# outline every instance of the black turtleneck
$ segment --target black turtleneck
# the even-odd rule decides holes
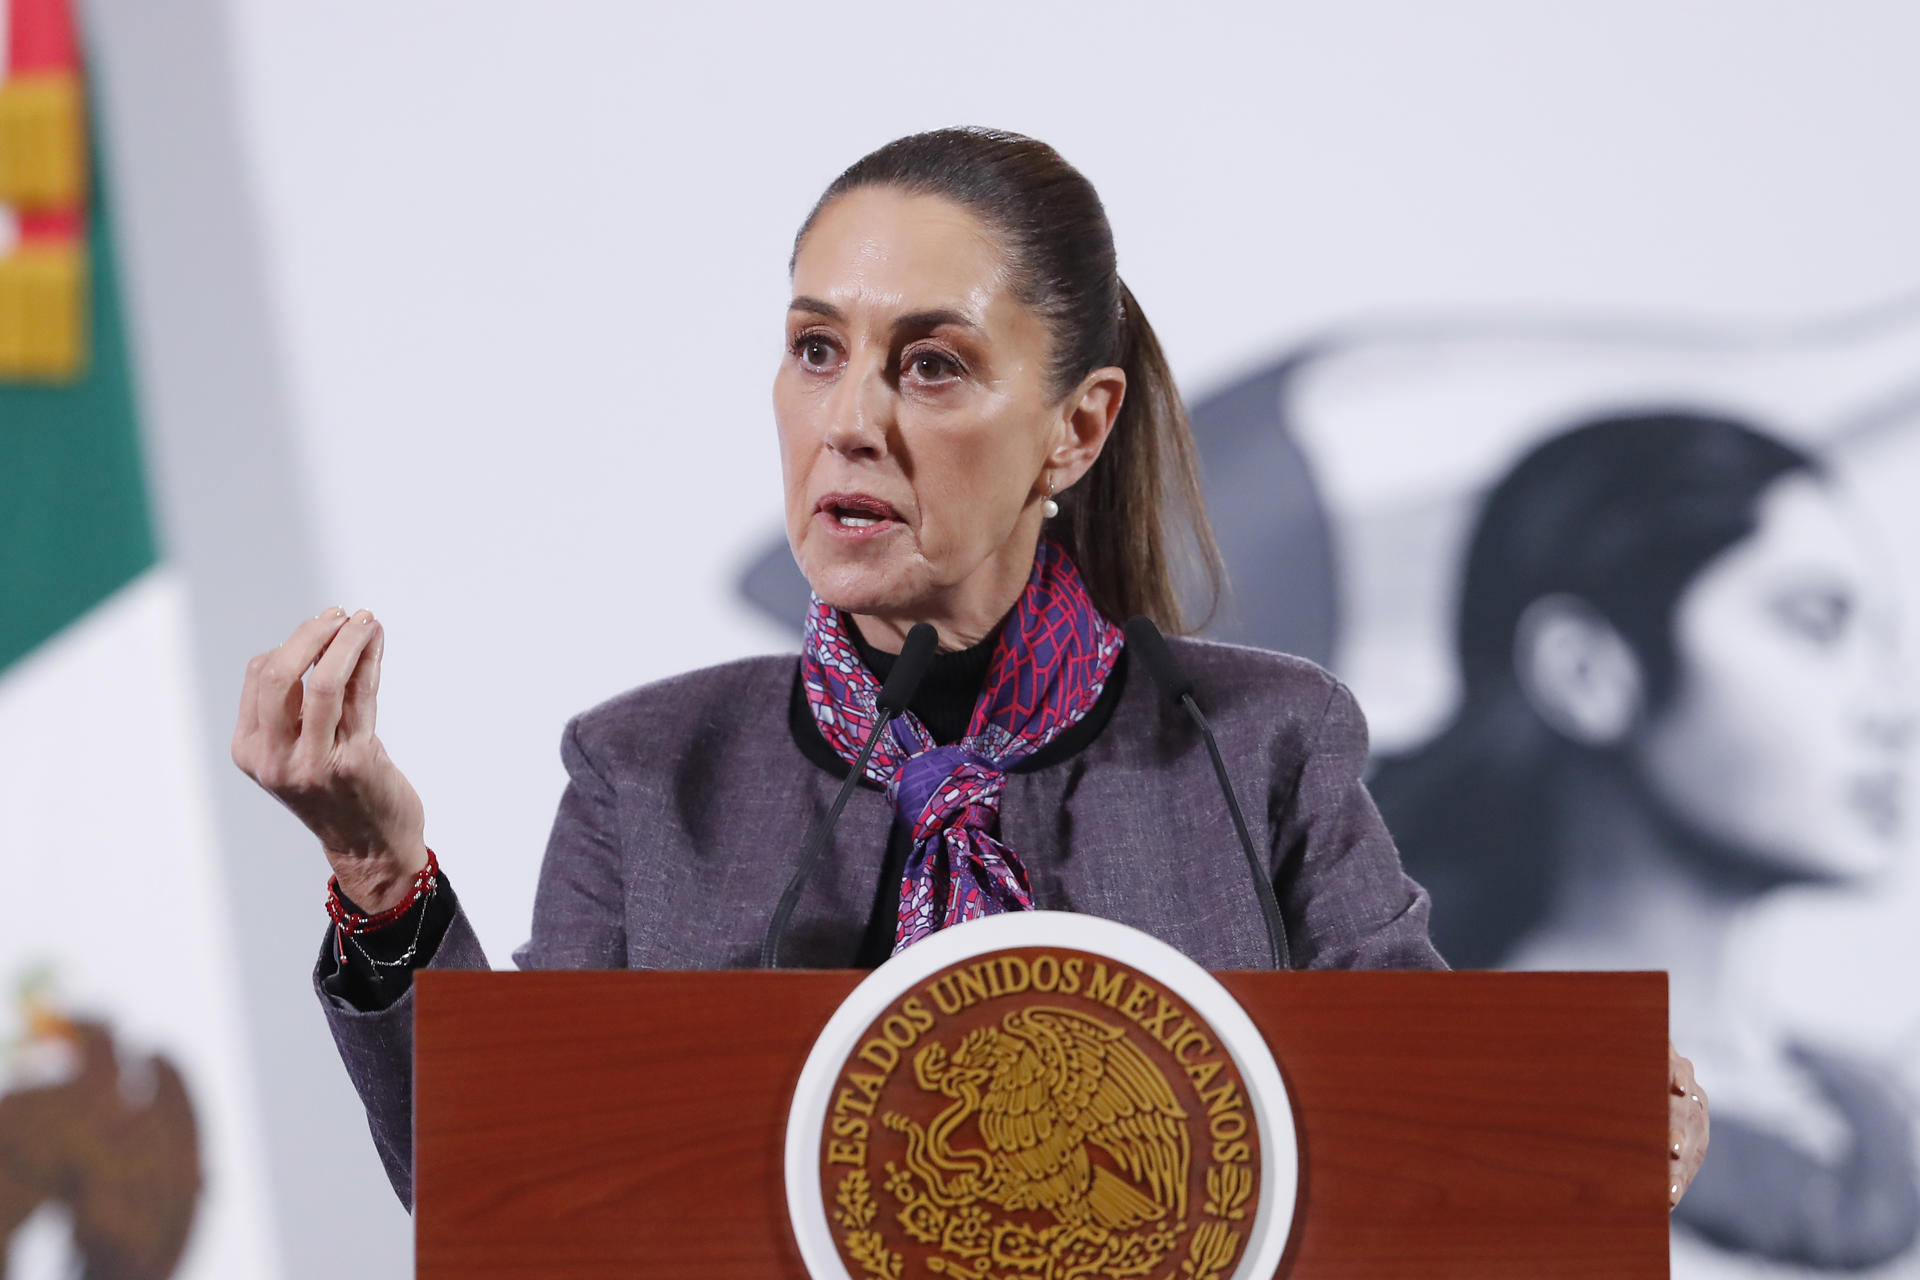
[[[965,736],[988,671],[998,639],[998,630],[979,643],[963,650],[935,654],[907,707],[940,745],[957,742]],[[866,640],[850,617],[847,630],[865,666],[884,683],[898,655],[877,649]]]

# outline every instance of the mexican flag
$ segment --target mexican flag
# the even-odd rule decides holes
[[[217,869],[182,593],[156,532],[114,255],[111,191],[93,141],[73,22],[65,0],[0,0],[0,463],[0,863],[8,906],[0,922],[0,1273],[12,1280],[54,1280],[79,1275],[253,1279],[277,1275],[263,1159],[244,1045],[227,902]]]

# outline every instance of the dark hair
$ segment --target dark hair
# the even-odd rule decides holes
[[[1691,412],[1664,412],[1606,418],[1577,426],[1538,445],[1506,473],[1484,502],[1469,544],[1455,628],[1463,687],[1461,706],[1448,728],[1413,753],[1383,761],[1371,787],[1409,869],[1433,893],[1435,945],[1456,965],[1479,968],[1499,961],[1545,908],[1557,871],[1549,847],[1556,780],[1569,767],[1592,767],[1595,755],[1556,734],[1534,713],[1515,677],[1515,636],[1524,610],[1541,597],[1564,593],[1584,601],[1614,626],[1635,651],[1645,674],[1649,708],[1665,706],[1677,682],[1673,621],[1685,589],[1709,562],[1754,533],[1760,494],[1785,474],[1821,470],[1812,456],[1738,421]]]
[[[898,138],[854,163],[830,184],[795,236],[795,253],[820,212],[836,197],[857,189],[880,186],[943,197],[969,210],[999,237],[1017,297],[1044,320],[1053,344],[1047,392],[1058,399],[1096,367],[1120,366],[1128,378],[1122,406],[1104,451],[1081,481],[1056,497],[1061,511],[1046,530],[1073,556],[1098,610],[1113,621],[1144,613],[1170,631],[1188,631],[1207,618],[1224,588],[1225,570],[1205,513],[1193,434],[1165,356],[1138,304],[1118,276],[1112,234],[1102,203],[1088,180],[1045,143],[1013,133],[979,128],[950,128]],[[1206,607],[1191,611],[1182,604],[1181,568],[1198,569]],[[1184,535],[1191,566],[1181,566],[1172,548]]]

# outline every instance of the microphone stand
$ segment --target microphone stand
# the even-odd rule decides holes
[[[1230,813],[1252,879],[1268,937],[1271,965],[1277,970],[1291,967],[1286,935],[1275,892],[1255,847],[1211,726],[1196,700],[1192,680],[1177,662],[1159,629],[1145,616],[1135,616],[1124,625],[1128,645],[1147,668],[1164,695],[1187,712],[1200,731]]]
[[[878,717],[823,820],[815,826],[769,924],[760,955],[761,968],[777,969],[780,945],[791,916],[834,827],[855,786],[860,780],[882,734],[908,703],[924,675],[937,643],[937,631],[925,622],[913,625],[875,703]]]

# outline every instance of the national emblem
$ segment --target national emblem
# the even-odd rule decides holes
[[[788,1195],[798,1242],[810,1273],[821,1280],[893,1280],[930,1275],[946,1280],[1240,1280],[1274,1271],[1284,1250],[1298,1172],[1286,1090],[1262,1038],[1223,987],[1184,956],[1131,928],[1090,917],[1031,911],[997,916],[948,929],[907,949],[868,978],[827,1024],[801,1076],[788,1131]]]
[[[1051,1280],[1147,1276],[1178,1251],[1181,1275],[1196,1280],[1225,1276],[1243,1249],[1247,1207],[1257,1187],[1258,1141],[1243,1082],[1214,1032],[1176,996],[1098,955],[1053,949],[1007,949],[937,972],[887,1008],[868,1028],[845,1067],[822,1134],[821,1175],[836,1186],[838,1243],[849,1272],[886,1280],[914,1271],[975,1280]],[[884,1214],[873,1190],[876,1181],[894,1209]]]

